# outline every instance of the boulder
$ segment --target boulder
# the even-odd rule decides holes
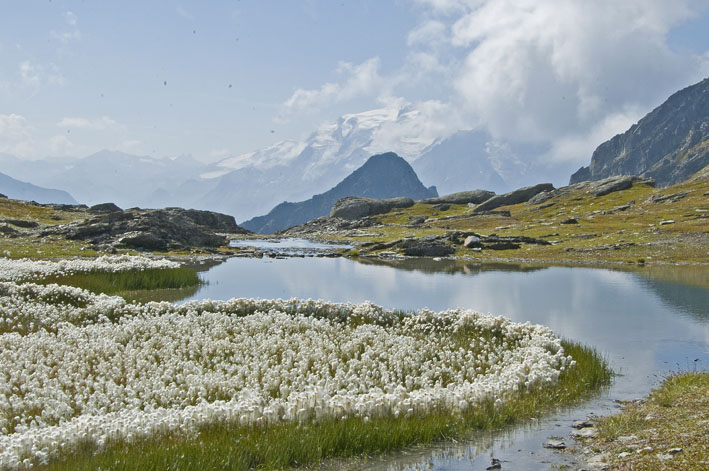
[[[237,226],[233,216],[206,211],[188,210],[178,208],[168,208],[156,210],[132,209],[100,213],[86,220],[46,229],[42,235],[59,233],[72,240],[83,240],[101,247],[123,246],[138,249],[163,251],[184,249],[194,247],[217,247],[227,244],[227,238],[217,233],[243,234],[248,232]]]
[[[471,248],[482,247],[482,243],[480,238],[475,236],[468,236],[465,240],[463,244],[466,248]]]
[[[109,202],[94,205],[89,207],[88,211],[92,213],[106,213],[122,211],[120,207],[113,203]]]
[[[37,222],[33,221],[18,219],[8,219],[4,221],[5,223],[10,224],[17,227],[26,228],[36,228],[40,225]]]
[[[453,193],[451,194],[433,198],[429,198],[417,201],[420,203],[429,204],[479,204],[495,196],[494,192],[479,189],[475,190]]]
[[[655,181],[650,178],[644,178],[633,176],[615,176],[594,182],[588,191],[597,197],[603,196],[615,192],[625,190],[631,188],[636,183],[642,183],[655,187]]]
[[[406,208],[414,205],[414,201],[410,198],[402,197],[383,199],[377,199],[357,197],[346,197],[338,200],[333,206],[330,212],[330,217],[335,217],[343,219],[352,220],[389,212],[395,208]]]
[[[553,191],[555,187],[550,183],[544,183],[533,186],[524,187],[508,193],[494,196],[478,205],[474,210],[475,213],[492,210],[502,206],[512,205],[526,202],[539,193]]]
[[[439,257],[451,255],[455,252],[455,249],[441,240],[436,236],[425,236],[425,237],[410,239],[405,239],[397,245],[401,247],[404,255],[418,257]]]

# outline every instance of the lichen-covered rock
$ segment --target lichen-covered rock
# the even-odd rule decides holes
[[[413,206],[414,202],[411,198],[401,197],[385,199],[378,199],[355,197],[346,197],[338,200],[333,206],[330,212],[330,217],[335,217],[350,220],[358,219],[388,212],[395,208],[405,208]]]
[[[429,204],[445,204],[443,203],[452,204],[479,204],[495,196],[495,192],[478,189],[477,190],[467,191],[454,193],[438,197],[424,199],[419,201],[420,203]]]
[[[512,205],[526,202],[536,195],[543,192],[549,192],[554,190],[554,186],[550,183],[543,183],[537,185],[521,188],[505,194],[493,196],[477,206],[474,210],[475,213],[492,210],[502,206]]]

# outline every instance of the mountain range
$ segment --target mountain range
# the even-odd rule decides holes
[[[322,125],[303,140],[285,140],[256,151],[205,164],[189,156],[158,158],[104,150],[83,158],[53,157],[31,161],[0,153],[0,169],[10,177],[44,187],[68,190],[79,202],[91,205],[111,201],[122,207],[162,207],[175,206],[216,211],[233,215],[240,221],[265,214],[282,201],[302,201],[333,188],[374,154],[393,151],[409,162],[424,185],[435,185],[442,195],[479,187],[501,193],[542,181],[563,184],[573,169],[560,164],[552,168],[544,167],[538,158],[549,149],[498,141],[482,130],[464,130],[437,139],[421,131],[421,112],[407,105],[395,105],[384,108],[344,115],[333,122]],[[675,94],[626,132],[602,144],[593,154],[590,165],[582,168],[571,177],[571,183],[621,174],[634,174],[654,177],[661,186],[680,181],[707,164],[709,126],[708,79]]]
[[[264,214],[282,201],[302,201],[333,187],[365,162],[372,155],[392,150],[412,164],[422,182],[428,185],[436,185],[443,194],[474,188],[488,188],[499,193],[522,183],[535,183],[534,177],[511,152],[492,151],[486,144],[493,140],[481,131],[461,131],[448,138],[435,139],[421,137],[416,124],[420,112],[407,106],[396,106],[359,113],[344,115],[332,123],[324,124],[303,141],[283,141],[255,152],[227,158],[211,164],[204,164],[188,156],[165,159],[104,150],[83,158],[53,157],[35,161],[29,161],[6,155],[0,155],[0,168],[13,177],[49,187],[70,189],[79,202],[91,205],[111,201],[122,207],[162,207],[175,206],[224,212],[242,220]],[[395,140],[389,130],[396,128]]]
[[[425,188],[408,162],[392,152],[372,156],[360,167],[331,189],[321,194],[317,194],[308,200],[294,203],[284,202],[278,205],[264,216],[256,217],[242,223],[242,227],[253,232],[262,233],[271,233],[304,223],[312,219],[329,214],[331,208],[338,199],[350,196],[357,196],[380,199],[403,196],[415,199],[421,199],[439,196],[435,187]]]

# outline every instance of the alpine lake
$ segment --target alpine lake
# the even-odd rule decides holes
[[[669,373],[709,368],[709,266],[634,266],[620,265],[590,266],[558,266],[547,264],[476,263],[458,260],[422,258],[390,259],[369,258],[351,259],[324,256],[333,246],[296,239],[254,241],[232,241],[233,246],[248,246],[267,251],[270,256],[228,259],[222,262],[206,261],[194,266],[204,283],[198,287],[170,293],[154,293],[157,297],[175,302],[204,299],[227,299],[237,297],[273,299],[307,298],[350,303],[372,302],[385,307],[404,310],[464,308],[507,317],[514,321],[546,325],[562,337],[592,346],[605,356],[615,374],[613,384],[588,401],[532,420],[524,425],[490,433],[482,433],[463,443],[440,443],[433,446],[417,447],[386,456],[323,464],[326,469],[404,470],[457,470],[486,469],[492,458],[500,459],[503,469],[549,470],[572,466],[573,456],[541,447],[550,436],[565,437],[568,446],[574,443],[569,436],[573,420],[614,413],[620,406],[618,402],[642,398]]]

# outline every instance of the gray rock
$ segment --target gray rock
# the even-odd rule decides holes
[[[155,210],[128,209],[130,210],[101,213],[83,221],[45,229],[41,235],[59,234],[71,240],[82,240],[101,247],[124,246],[139,249],[160,251],[196,247],[217,247],[227,244],[227,238],[216,233],[244,234],[248,232],[238,226],[232,216],[207,211],[189,210],[178,208],[168,208]]]
[[[653,187],[655,184],[654,180],[650,178],[643,178],[635,176],[626,176],[619,176],[611,177],[592,183],[588,191],[597,197],[604,196],[611,193],[628,189],[632,187],[636,183],[643,183]]]
[[[646,202],[653,203],[672,203],[678,201],[683,198],[687,196],[691,192],[685,191],[680,192],[667,195],[652,195]]]
[[[551,438],[544,442],[543,446],[544,448],[553,449],[565,449],[566,445],[564,440],[560,438]]]
[[[577,420],[572,423],[572,428],[576,429],[580,429],[594,426],[593,422],[592,422],[588,420]]]
[[[534,205],[543,203],[556,196],[558,193],[557,189],[553,191],[544,191],[534,196],[527,201],[525,205]]]
[[[669,219],[671,220],[663,220],[659,222],[660,227],[661,226],[664,225],[668,225],[676,223],[674,222],[676,221]]]
[[[427,236],[425,237],[410,239],[405,239],[397,245],[403,249],[403,254],[408,256],[421,257],[441,257],[450,255],[454,253],[455,249],[436,236]]]
[[[7,196],[1,193],[0,194],[0,199],[7,199]]]
[[[123,210],[115,204],[110,202],[106,202],[108,203],[103,203],[94,205],[88,208],[89,212],[94,213],[107,213],[121,211]]]
[[[561,221],[560,224],[578,224],[578,219],[575,217],[571,217]]]
[[[445,204],[443,203],[452,204],[479,204],[489,199],[496,194],[493,192],[479,189],[477,190],[467,191],[454,193],[438,197],[419,200],[418,203],[431,204]]]
[[[571,436],[574,438],[584,439],[597,437],[598,433],[595,427],[587,427],[589,428],[576,429],[571,432]]]
[[[405,208],[413,206],[414,202],[411,198],[401,197],[385,199],[377,199],[357,197],[346,197],[338,200],[333,206],[330,212],[330,217],[353,220],[388,212],[395,208]]]
[[[36,228],[40,225],[37,222],[33,221],[18,219],[8,219],[4,221],[5,223],[10,224],[17,227],[26,228]]]
[[[433,206],[436,209],[442,212],[444,212],[450,209],[450,204],[446,203],[442,203],[444,204],[437,204]]]
[[[463,244],[466,248],[469,248],[482,247],[482,243],[480,238],[472,235],[466,238]]]
[[[668,454],[673,455],[683,452],[683,450],[681,447],[678,447],[670,449],[667,452]]]
[[[14,235],[19,234],[19,231],[5,224],[0,224],[0,234],[9,235]]]
[[[506,194],[493,196],[476,207],[474,211],[476,213],[483,211],[488,211],[503,206],[517,204],[526,202],[539,193],[547,191],[553,191],[554,189],[553,185],[549,183],[544,183],[533,186],[521,188]]]

